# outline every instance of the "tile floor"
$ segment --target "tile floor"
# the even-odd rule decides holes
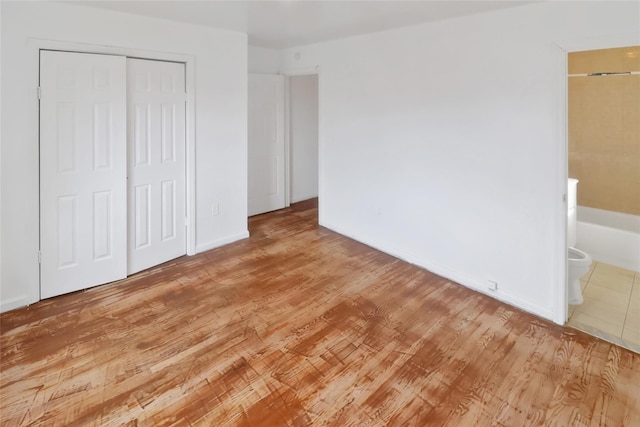
[[[568,325],[640,353],[640,272],[636,272],[600,262],[593,261],[589,272],[581,278],[584,301],[581,305],[570,305]]]

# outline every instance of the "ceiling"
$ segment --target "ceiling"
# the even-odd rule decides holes
[[[182,0],[165,1],[143,0],[121,1],[84,0],[70,2],[76,4],[165,19],[247,33],[250,45],[279,49],[308,44],[411,25],[532,3],[532,1],[485,1],[481,0],[467,1],[452,0],[446,1],[417,0],[409,1],[394,0],[378,1],[359,0],[345,1],[282,0],[278,1],[224,1],[202,0],[198,1]]]

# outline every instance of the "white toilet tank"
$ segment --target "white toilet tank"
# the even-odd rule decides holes
[[[567,235],[567,242],[569,247],[576,247],[577,237],[576,229],[577,227],[577,185],[579,181],[577,179],[569,178],[568,181],[567,204],[568,208]]]

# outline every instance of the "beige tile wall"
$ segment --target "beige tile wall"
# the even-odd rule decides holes
[[[640,215],[640,75],[569,77],[569,121],[569,176],[580,180],[578,191],[578,205]],[[569,53],[569,74],[617,71],[640,71],[640,47]]]
[[[587,74],[603,72],[640,71],[640,46],[594,50],[569,53],[568,64],[568,70],[569,74]]]

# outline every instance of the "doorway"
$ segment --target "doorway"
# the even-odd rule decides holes
[[[319,127],[318,118],[319,114],[318,107],[318,74],[313,74],[288,76],[289,99],[289,135],[290,157],[290,200],[294,203],[318,197],[319,177],[319,156],[318,137]]]
[[[319,198],[319,100],[318,73],[297,75],[249,74],[248,139],[248,217],[284,208],[292,204]]]
[[[640,163],[640,128],[636,119],[640,113],[640,46],[568,52],[568,176],[578,180],[577,219],[571,227],[568,244],[590,255],[593,260],[591,266],[580,279],[584,303],[570,306],[568,310],[568,325],[640,353],[640,258],[640,170],[636,165]]]
[[[185,64],[127,58],[123,56],[42,50],[40,54],[40,235],[41,298],[46,298],[113,281],[186,253],[186,176],[186,115]]]

